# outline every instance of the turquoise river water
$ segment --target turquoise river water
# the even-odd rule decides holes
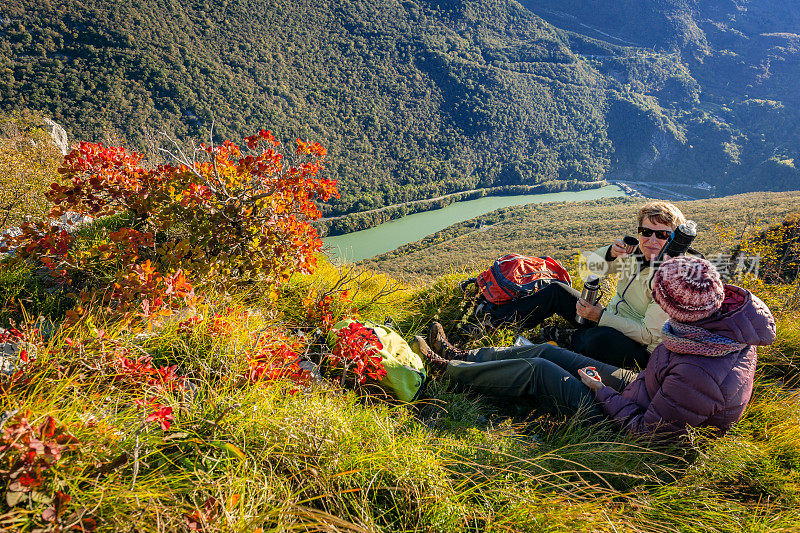
[[[419,240],[454,224],[506,207],[548,202],[593,200],[608,197],[624,196],[623,191],[615,186],[606,186],[601,188],[582,191],[510,196],[488,196],[473,200],[457,202],[440,209],[413,214],[369,229],[323,239],[325,253],[335,263],[345,263],[370,258],[395,249],[405,244]]]

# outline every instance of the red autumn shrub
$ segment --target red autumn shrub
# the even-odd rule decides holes
[[[332,353],[327,356],[336,369],[341,370],[343,381],[351,374],[358,384],[363,384],[370,378],[379,382],[387,373],[382,364],[382,358],[379,354],[379,350],[383,349],[383,345],[373,330],[357,322],[353,322],[337,331],[337,344]]]
[[[350,291],[346,289],[342,290],[328,291],[320,293],[314,289],[309,289],[307,296],[302,301],[306,314],[305,318],[308,323],[327,331],[346,314],[355,314],[355,309],[346,309],[346,304],[351,303],[350,295]]]
[[[117,355],[117,373],[114,380],[134,385],[147,385],[163,391],[171,391],[184,388],[184,378],[176,373],[177,365],[156,368],[152,364],[152,356],[142,355],[136,358],[129,358],[130,353],[125,350]]]
[[[295,272],[311,272],[322,242],[311,223],[321,215],[316,203],[337,195],[335,180],[321,179],[326,151],[321,145],[298,140],[295,153],[284,154],[271,132],[265,131],[245,139],[247,155],[232,141],[212,146],[200,145],[193,154],[183,155],[173,164],[144,168],[141,154],[99,144],[83,143],[66,156],[59,171],[63,176],[62,184],[53,184],[46,197],[53,203],[52,219],[71,211],[96,217],[118,215],[128,222],[117,231],[104,230],[99,238],[78,245],[75,237],[39,221],[22,225],[23,234],[13,241],[18,259],[46,266],[57,278],[89,286],[81,301],[99,301],[118,314],[151,318],[192,301],[198,284],[225,287],[260,282],[265,293]]]
[[[167,431],[169,429],[174,418],[172,414],[173,408],[170,406],[161,405],[154,397],[147,400],[136,400],[134,404],[145,409],[145,423],[150,422],[157,422],[163,431]]]
[[[21,341],[23,338],[23,334],[18,328],[11,327],[7,329],[0,329],[0,343],[12,342],[13,343]]]
[[[285,379],[297,384],[306,384],[311,377],[308,371],[300,367],[302,351],[297,343],[280,337],[272,338],[262,334],[255,339],[253,349],[249,350],[246,355],[249,369],[248,377],[251,382],[270,382]]]
[[[77,440],[56,423],[52,417],[48,416],[37,427],[32,427],[29,422],[31,413],[25,412],[14,416],[5,423],[0,438],[0,476],[11,480],[7,490],[14,492],[28,492],[43,485],[45,472],[60,460],[64,451],[74,448]]]

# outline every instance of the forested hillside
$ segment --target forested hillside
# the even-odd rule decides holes
[[[282,139],[296,135],[321,140],[330,151],[329,177],[338,178],[343,196],[333,211],[359,210],[476,187],[511,184],[531,184],[554,179],[594,180],[602,177],[612,151],[605,133],[604,80],[571,52],[565,37],[516,3],[473,0],[448,4],[353,0],[282,2],[227,0],[220,2],[149,0],[135,3],[90,1],[26,2],[6,6],[0,20],[0,105],[4,108],[29,107],[50,115],[67,128],[72,138],[98,140],[119,135],[138,146],[153,132],[165,128],[178,137],[204,137],[213,124],[216,139],[240,137],[271,126]]]
[[[686,182],[706,181],[716,186],[717,194],[755,190],[792,190],[800,187],[800,174],[796,168],[800,154],[800,117],[798,113],[800,77],[800,8],[797,3],[772,0],[631,0],[617,3],[597,0],[523,0],[522,4],[571,35],[572,49],[583,53],[610,82],[609,99],[613,102],[609,110],[609,136],[615,147],[611,175],[621,178]],[[669,59],[679,64],[688,85],[684,88],[643,72],[643,65],[655,72],[654,65]],[[632,92],[643,92],[649,96],[635,105],[651,109],[651,121],[627,115]]]
[[[338,179],[342,198],[326,207],[326,214],[340,214],[480,187],[608,178],[691,183],[710,182],[716,195],[742,191],[798,189],[800,178],[795,164],[800,148],[798,103],[800,16],[794,4],[767,0],[712,1],[676,0],[634,0],[625,2],[526,0],[522,2],[478,0],[343,0],[283,2],[231,0],[51,1],[2,1],[0,20],[0,110],[27,108],[50,116],[66,127],[72,139],[103,140],[121,138],[139,149],[162,129],[181,139],[206,137],[213,126],[216,139],[237,139],[266,127],[276,130],[279,138],[309,137],[329,147],[328,176]]]

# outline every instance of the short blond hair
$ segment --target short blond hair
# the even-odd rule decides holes
[[[646,217],[654,222],[671,226],[674,229],[686,222],[686,218],[677,206],[670,203],[659,201],[654,201],[646,204],[641,208],[638,214],[638,224],[641,226]]]

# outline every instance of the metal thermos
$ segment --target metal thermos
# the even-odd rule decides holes
[[[585,281],[581,296],[582,299],[594,305],[598,298],[598,294],[600,290],[600,278],[596,275],[590,274]],[[576,316],[577,323],[582,325],[590,321],[580,316]]]
[[[656,258],[656,262],[661,262],[666,257],[672,258],[683,255],[687,252],[691,245],[697,234],[697,229],[695,221],[689,221],[678,226],[673,232],[671,236],[659,253]]]

